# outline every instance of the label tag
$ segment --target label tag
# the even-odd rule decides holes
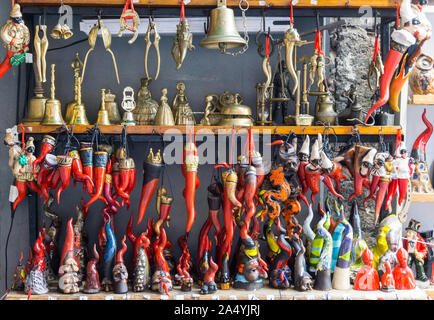
[[[267,295],[266,298],[268,300],[275,300],[275,295]]]
[[[86,296],[79,296],[79,300],[88,300],[88,297]]]
[[[255,294],[248,294],[248,300],[259,300],[256,296]]]
[[[192,0],[184,0],[184,5],[188,5],[191,1]]]
[[[220,300],[218,295],[213,295],[211,298],[211,300]]]
[[[191,295],[192,299],[197,300],[201,297],[200,296],[199,294],[193,294]]]
[[[143,298],[146,300],[150,300],[151,299],[150,295],[143,295]]]
[[[184,295],[176,295],[175,298],[175,300],[184,300]]]
[[[266,6],[266,1],[259,1],[259,6]]]
[[[160,298],[160,300],[168,300],[169,298],[169,296],[167,295],[161,295]]]
[[[318,5],[318,4],[317,0],[311,0],[311,4],[314,5]]]
[[[230,295],[229,298],[229,300],[237,300],[237,296],[235,295]]]
[[[130,299],[130,295],[129,294],[125,294],[123,297],[124,300],[129,300]]]
[[[105,298],[105,300],[114,300],[114,297],[111,295],[107,295]]]
[[[10,188],[9,197],[9,201],[13,203],[17,198],[18,196],[18,190],[16,186],[15,185],[11,185]]]
[[[57,298],[52,296],[48,296],[48,300],[57,300]]]
[[[14,142],[16,143],[20,143],[19,137],[18,134],[18,129],[17,125],[16,125],[12,127],[11,130],[12,133],[14,137]]]
[[[298,0],[294,0],[293,3],[294,7],[297,3],[298,5]]]
[[[33,54],[31,53],[26,52],[25,57],[25,63],[31,64],[32,62],[33,64]]]

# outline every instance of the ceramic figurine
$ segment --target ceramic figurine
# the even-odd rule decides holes
[[[419,231],[421,223],[413,219],[411,219],[407,228],[406,229],[406,235],[403,241],[403,247],[408,253],[409,257],[408,264],[411,268],[415,263],[416,271],[416,280],[424,282],[428,280],[427,276],[425,275],[424,268],[424,260],[427,255],[428,249],[424,239],[420,236]]]
[[[354,282],[354,289],[364,291],[375,291],[380,289],[380,285],[379,278],[377,271],[372,267],[373,259],[373,255],[371,251],[367,248],[363,253],[362,258],[363,258],[364,266],[359,269],[357,276]]]
[[[15,291],[24,291],[24,287],[26,275],[23,266],[22,261],[23,257],[23,253],[21,252],[19,260],[17,265],[15,269],[14,276],[13,285],[12,283],[11,289]]]
[[[87,239],[87,235],[86,231],[84,227],[85,222],[85,218],[83,210],[81,209],[79,205],[76,205],[77,217],[74,223],[74,232],[75,236],[74,249],[74,255],[76,259],[79,269],[78,275],[79,279],[79,284],[81,284],[81,281],[84,280],[86,273],[86,268],[88,260],[88,252],[87,248],[88,246]]]
[[[158,107],[158,103],[154,100],[152,98],[151,92],[148,88],[153,79],[143,78],[141,80],[141,86],[137,93],[136,107],[133,111],[134,119],[137,125],[153,125],[155,117],[157,113]]]
[[[111,220],[108,216],[104,227],[105,229],[105,233],[107,238],[107,242],[104,251],[102,263],[103,275],[103,279],[101,283],[102,289],[106,292],[113,291],[113,273],[112,275],[115,254],[116,250],[116,241],[114,233],[111,227]]]
[[[61,224],[61,220],[59,216],[51,207],[54,200],[54,196],[50,195],[48,200],[44,207],[44,213],[47,218],[51,219],[51,224],[47,231],[46,236],[44,241],[45,243],[48,261],[51,265],[51,269],[56,273],[59,268],[60,259],[59,254],[59,246],[58,244],[59,240],[59,236]]]
[[[426,117],[426,108],[422,115],[422,120],[427,127],[418,137],[415,141],[412,148],[411,155],[415,162],[415,169],[413,174],[411,178],[412,192],[433,193],[434,189],[431,183],[429,173],[429,169],[426,160],[426,146],[433,132],[433,126]]]
[[[427,245],[427,249],[428,249],[426,258],[425,259],[424,270],[426,275],[430,280],[430,282],[431,286],[434,282],[434,274],[432,269],[434,262],[434,240],[433,235],[434,231],[430,230],[422,233],[420,233],[422,237],[425,241]]]
[[[90,294],[96,293],[100,292],[100,285],[99,274],[97,269],[97,265],[99,261],[99,255],[96,246],[96,242],[93,247],[93,253],[94,257],[88,263],[86,269],[86,280],[83,292]]]
[[[290,240],[291,245],[295,255],[294,264],[293,271],[294,269],[293,276],[295,289],[298,291],[307,291],[312,290],[313,286],[312,278],[307,271],[306,263],[304,255],[306,251],[304,246],[298,235],[301,231],[299,227],[299,232],[294,234]]]
[[[395,290],[395,282],[393,277],[392,270],[390,263],[387,260],[384,265],[385,269],[385,271],[382,277],[381,278],[381,290],[386,292],[390,292]]]
[[[0,65],[0,80],[12,66],[16,66],[25,61],[25,53],[29,50],[30,34],[28,27],[24,23],[22,16],[20,5],[15,3],[10,11],[9,18],[3,25],[0,30],[0,36],[3,43],[7,50],[5,59],[3,61]]]
[[[72,218],[70,218],[67,224],[67,230],[61,257],[61,265],[58,272],[59,278],[58,287],[61,292],[69,294],[75,293],[79,292],[79,285],[78,287],[79,278],[78,277],[79,267],[76,260],[74,255],[75,239],[74,229],[72,223]]]
[[[415,64],[415,66],[412,70],[409,77],[409,82],[411,90],[414,95],[430,95],[434,94],[434,57],[428,54],[426,52],[421,54]]]
[[[204,277],[203,284],[200,291],[201,294],[211,294],[217,292],[217,286],[214,280],[215,274],[216,273],[218,269],[218,265],[213,261],[212,257],[210,257],[209,262],[209,267],[206,271]]]
[[[176,85],[177,92],[178,91],[174,99],[172,104],[172,108],[174,116],[175,125],[195,125],[196,122],[187,98],[185,94],[185,84],[181,82]]]
[[[161,293],[167,293],[173,289],[172,281],[168,264],[163,253],[163,251],[166,246],[167,239],[166,232],[163,227],[160,232],[160,236],[154,243],[154,272],[152,276],[151,288],[153,291],[157,291]],[[183,283],[185,292],[192,289],[187,287],[190,283],[190,280],[188,280]],[[178,267],[182,267],[182,264],[178,264]],[[188,257],[183,254],[184,258],[188,258]],[[187,274],[187,279],[190,279]],[[186,267],[183,266],[185,271]]]
[[[398,266],[398,262],[396,254],[400,246],[400,236],[396,231],[391,229],[392,230],[389,230],[386,236],[387,245],[388,249],[380,258],[378,266],[378,272],[381,279],[383,275],[386,271],[385,267],[385,263],[388,262],[389,263],[392,270],[397,266]]]
[[[40,231],[38,237],[34,244],[30,261],[29,269],[25,280],[24,289],[25,294],[36,294],[38,295],[47,293],[49,291],[47,281],[45,270],[45,248],[43,242],[44,234]]]
[[[358,208],[357,201],[353,201],[351,212],[349,219],[349,221],[353,228],[354,234],[351,251],[351,255],[350,262],[351,260],[350,269],[350,282],[353,284],[359,270],[363,265],[363,261],[362,257],[363,253],[368,247],[366,241],[362,237],[362,232],[360,222],[360,217],[358,213]]]
[[[123,261],[123,256],[127,248],[125,241],[126,241],[126,236],[124,236],[122,240],[122,249],[121,249],[117,252],[115,264],[113,268],[113,272],[114,290],[115,293],[120,294],[127,293],[128,291],[128,287],[127,283],[128,277],[128,273],[125,265]]]
[[[393,272],[393,276],[395,283],[395,288],[398,290],[408,290],[416,288],[416,283],[413,272],[408,265],[408,261],[409,255],[407,251],[403,248],[399,248],[397,252],[397,257],[399,264],[398,266],[394,268]]]

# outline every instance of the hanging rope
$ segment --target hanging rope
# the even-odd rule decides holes
[[[400,3],[401,2],[397,1],[397,6],[396,21],[396,29],[399,29],[400,21]]]
[[[294,25],[294,21],[293,8],[293,1],[291,0],[290,7],[290,23],[292,27]]]
[[[180,20],[181,22],[184,18],[185,20],[185,5],[183,0],[181,0],[181,5],[180,16]]]

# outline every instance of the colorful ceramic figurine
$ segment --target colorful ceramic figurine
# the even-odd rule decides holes
[[[386,261],[384,267],[385,265],[385,271],[382,277],[381,278],[381,290],[386,292],[390,292],[395,290],[395,281],[393,277],[392,270],[390,263],[387,261]]]
[[[14,273],[14,278],[13,283],[11,287],[12,290],[17,291],[23,291],[24,289],[25,280],[26,276],[23,266],[22,261],[23,257],[23,253],[21,252],[19,260]]]
[[[112,272],[113,270],[114,258],[116,250],[116,241],[114,233],[111,227],[111,220],[108,216],[104,226],[105,232],[107,238],[107,242],[105,247],[104,252],[102,263],[103,275],[103,279],[101,285],[104,291],[108,292],[113,290],[113,277]]]
[[[72,218],[70,218],[67,224],[67,231],[61,257],[61,265],[58,272],[59,276],[59,280],[58,285],[59,290],[64,293],[75,293],[79,292],[79,288],[78,284],[79,280],[78,275],[79,267],[75,258],[74,254],[75,238],[74,229],[72,223]]]
[[[422,120],[427,127],[418,137],[415,141],[412,148],[411,155],[415,162],[415,170],[411,178],[412,192],[433,193],[434,191],[431,181],[429,173],[429,169],[426,160],[426,146],[433,132],[433,126],[426,117],[426,108],[422,115]]]
[[[428,248],[426,259],[425,258],[424,270],[426,275],[430,280],[430,285],[434,284],[434,275],[433,271],[434,257],[434,240],[433,235],[434,231],[432,230],[421,233],[422,238],[424,239],[427,245],[427,250]]]
[[[294,270],[293,275],[295,289],[299,291],[307,291],[312,290],[313,284],[312,278],[307,271],[306,263],[304,255],[306,251],[304,246],[302,242],[299,237],[299,233],[302,231],[300,227],[298,233],[294,233],[290,240],[290,243],[295,254],[295,259],[293,269]]]
[[[113,270],[114,292],[118,294],[128,293],[128,287],[127,283],[128,277],[128,273],[125,265],[123,261],[123,256],[127,248],[125,241],[126,241],[126,236],[124,236],[122,240],[122,249],[121,249],[117,252],[115,266],[114,264]]]
[[[34,244],[31,257],[31,262],[27,276],[25,280],[24,291],[27,294],[44,294],[49,291],[47,281],[45,270],[45,248],[43,242],[44,235],[43,232],[40,232]]]
[[[211,294],[217,292],[217,286],[214,280],[215,274],[216,273],[218,269],[218,265],[213,261],[212,257],[210,257],[209,262],[209,266],[205,273],[203,286],[201,288],[200,293],[203,294]]]
[[[22,16],[19,4],[15,3],[9,15],[10,17],[2,27],[0,30],[0,36],[7,50],[6,57],[0,65],[0,79],[12,66],[16,66],[25,61],[25,52],[27,52],[29,48],[30,38],[30,34],[29,30],[22,20]]]
[[[86,270],[86,279],[85,286],[83,290],[83,292],[90,294],[96,293],[100,292],[100,285],[99,274],[97,269],[97,265],[99,261],[99,255],[96,246],[96,242],[93,247],[93,253],[94,257],[88,262]]]
[[[419,231],[421,223],[413,219],[411,219],[407,228],[406,229],[406,235],[403,241],[403,249],[407,250],[409,257],[408,264],[411,268],[413,264],[415,264],[416,270],[416,280],[427,281],[428,279],[424,271],[424,260],[427,255],[428,248],[423,238],[420,236]]]
[[[389,230],[386,236],[387,245],[388,249],[380,258],[378,266],[378,272],[381,279],[383,275],[386,271],[386,267],[385,266],[386,262],[389,263],[389,264],[392,269],[393,270],[397,265],[398,267],[398,262],[396,254],[398,249],[399,249],[400,243],[400,236],[395,230],[391,229],[392,230]]]
[[[362,257],[363,253],[368,247],[367,243],[362,237],[362,232],[360,222],[360,217],[358,212],[358,208],[357,201],[353,201],[351,212],[349,220],[353,228],[354,234],[352,245],[351,253],[350,278],[352,284],[354,281],[360,268],[363,266],[363,261]]]
[[[397,257],[399,264],[393,271],[393,276],[395,283],[395,288],[398,290],[408,290],[416,288],[416,283],[413,272],[408,265],[408,260],[409,256],[408,253],[404,248],[400,248],[397,252]]]
[[[51,224],[47,231],[44,241],[46,247],[47,257],[48,262],[51,266],[53,273],[56,273],[59,268],[60,261],[59,252],[59,247],[58,243],[61,224],[61,220],[59,216],[51,207],[54,201],[54,197],[50,195],[48,201],[43,207],[45,216],[51,220]]]
[[[373,255],[371,251],[367,248],[363,253],[362,258],[363,258],[364,266],[360,268],[360,269],[354,282],[354,290],[371,291],[375,291],[380,289],[380,285],[379,278],[377,271],[373,268],[372,264],[373,260]]]

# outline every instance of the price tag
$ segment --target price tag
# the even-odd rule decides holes
[[[315,296],[313,295],[306,295],[306,299],[309,300],[314,300],[315,298]]]
[[[105,300],[114,300],[114,297],[111,295],[107,295],[105,298]]]
[[[33,54],[31,53],[26,53],[25,56],[25,63],[31,64],[32,62],[33,64]]]
[[[266,1],[259,1],[259,6],[266,6]]]
[[[48,300],[57,300],[57,298],[52,296],[48,296]]]
[[[161,295],[160,298],[160,300],[168,300],[169,298],[169,296],[167,295]]]
[[[294,7],[297,3],[298,5],[298,0],[294,0],[293,3]]]
[[[311,0],[311,4],[314,5],[318,5],[318,4],[317,0]]]
[[[201,297],[200,296],[199,294],[193,294],[191,295],[192,299],[197,300]]]
[[[28,298],[21,298],[18,300],[28,300]]]
[[[130,295],[129,294],[125,294],[123,297],[124,300],[129,300],[130,299]]]
[[[146,300],[150,300],[151,299],[150,295],[143,295],[143,298]]]
[[[266,300],[275,300],[275,295],[267,295],[266,298]]]
[[[176,295],[175,298],[175,300],[184,300],[184,295]]]
[[[79,300],[88,300],[88,297],[86,296],[79,296]]]
[[[18,190],[16,186],[15,185],[11,185],[10,188],[9,197],[9,201],[13,203],[16,199],[18,196]]]
[[[259,300],[256,296],[255,294],[249,294],[248,296],[248,300]]]
[[[219,300],[219,296],[217,295],[213,295],[211,298],[211,300]]]
[[[229,298],[229,300],[237,300],[237,296],[233,295],[230,295]]]
[[[187,5],[192,1],[190,0],[184,0],[184,4]]]

